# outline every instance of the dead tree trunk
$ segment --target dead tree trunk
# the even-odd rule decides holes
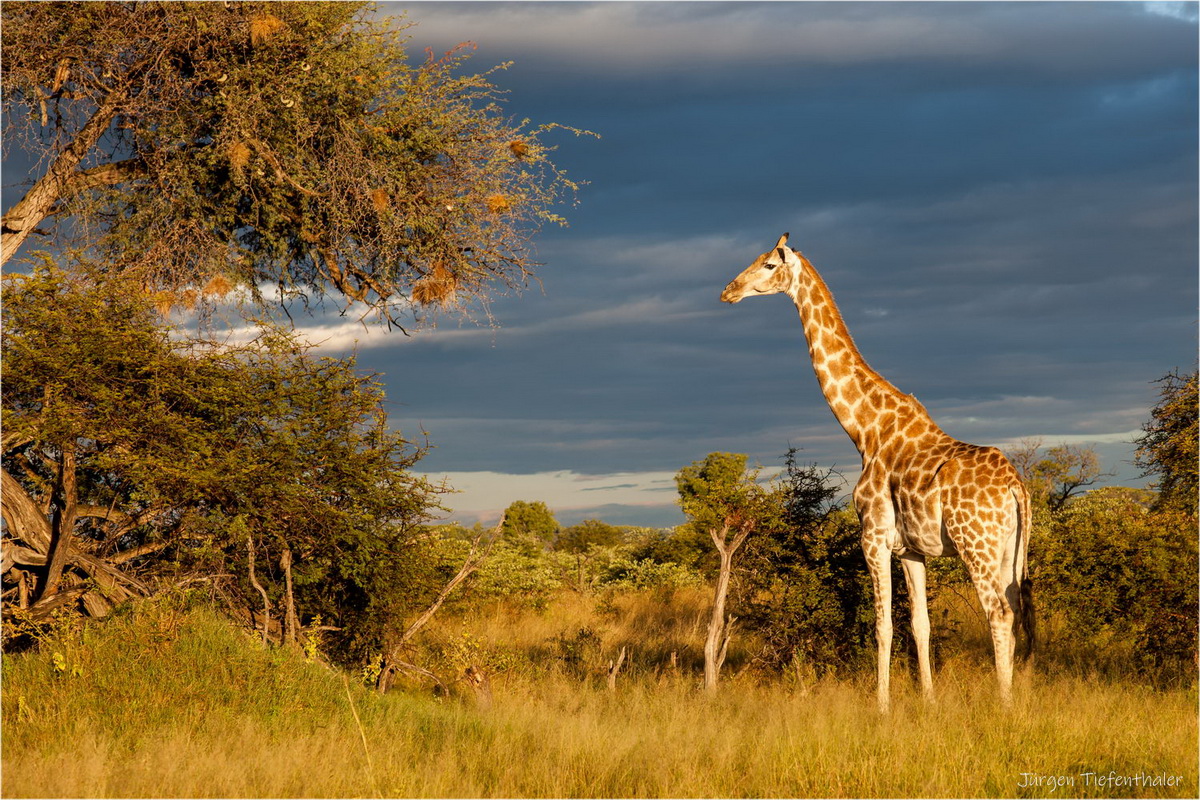
[[[47,171],[25,195],[4,214],[1,226],[0,263],[7,262],[38,224],[51,213],[56,203],[71,191],[72,180],[78,180],[80,175],[76,170],[109,127],[126,98],[123,91],[117,90],[110,93],[101,103],[91,118],[80,130],[73,140],[58,155]]]
[[[286,645],[295,646],[297,642],[298,621],[296,612],[293,589],[292,568],[292,552],[290,548],[285,548],[281,560],[281,567],[283,571],[285,580],[285,605],[283,639]]]
[[[46,576],[38,594],[38,601],[47,598],[56,591],[67,563],[74,534],[76,511],[76,466],[73,442],[63,446],[56,491],[55,503],[56,507],[52,519],[52,540],[48,556]]]
[[[751,524],[743,522],[735,528],[732,520],[727,519],[720,528],[713,528],[709,531],[720,557],[720,566],[715,591],[713,609],[708,627],[704,651],[705,660],[704,685],[707,692],[715,692],[721,668],[725,660],[735,618],[726,618],[726,601],[732,573],[733,557],[753,529]]]
[[[262,636],[264,645],[269,644],[271,618],[269,597],[265,589],[257,580],[255,570],[255,549],[253,535],[247,534],[248,548],[248,574],[250,583],[261,595],[263,602],[263,621]]]
[[[461,568],[443,588],[433,602],[404,632],[384,656],[379,675],[376,682],[377,691],[381,694],[386,693],[390,687],[399,666],[398,660],[401,648],[429,621],[456,587],[478,568],[490,553],[491,549],[503,528],[505,517],[502,513],[500,520],[492,530],[486,546],[480,548],[485,532],[481,532],[474,540]]]
[[[615,691],[616,685],[617,677],[625,661],[627,653],[626,646],[623,645],[616,660],[610,662],[607,674],[607,686],[609,691]]]

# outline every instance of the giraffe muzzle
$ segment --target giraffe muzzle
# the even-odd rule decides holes
[[[725,288],[720,297],[720,301],[733,304],[738,302],[742,299],[744,295],[740,287],[733,282]]]

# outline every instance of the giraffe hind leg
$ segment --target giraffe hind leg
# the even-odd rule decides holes
[[[974,509],[974,519],[968,520],[962,513],[947,513],[946,523],[951,536],[958,542],[977,542],[977,547],[960,547],[960,553],[970,575],[982,608],[987,618],[993,647],[997,682],[1001,700],[1006,704],[1010,703],[1016,640],[1015,632],[1016,612],[1020,605],[1020,584],[1012,581],[1012,541],[1015,537],[999,525],[1000,516]],[[990,539],[991,545],[982,544]]]
[[[988,617],[994,652],[996,673],[1001,700],[1007,705],[1011,702],[1011,693],[1015,652],[1015,639],[1014,630],[1015,614],[1009,599],[1004,591],[993,585],[985,588],[981,586],[978,592],[982,603]]]
[[[1006,579],[1005,560],[1002,556],[992,559],[981,560],[977,552],[963,555],[982,608],[988,621],[993,648],[997,682],[1001,700],[1006,704],[1010,703],[1016,640],[1015,634],[1016,610],[1020,604],[1019,586]]]

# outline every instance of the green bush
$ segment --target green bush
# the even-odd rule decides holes
[[[470,589],[471,599],[495,600],[501,599],[520,605],[544,607],[553,592],[563,587],[560,567],[548,553],[538,550],[531,550],[519,542],[515,543],[502,539],[496,542],[489,556],[479,568]]]
[[[1139,672],[1159,682],[1194,680],[1197,638],[1197,541],[1195,516],[1176,510],[1151,508],[1153,493],[1112,487],[1095,491],[1070,504],[1032,539],[1030,560],[1041,615],[1059,623],[1055,636],[1059,649],[1077,653],[1128,654],[1128,660]]]
[[[874,641],[874,615],[872,589],[860,545],[860,527],[853,512],[839,508],[814,521],[806,528],[778,532],[769,540],[759,542],[754,557],[762,566],[747,576],[743,590],[748,596],[744,606],[747,620],[764,639],[761,662],[778,670],[799,661],[811,664],[818,672],[864,666]]]
[[[702,576],[694,569],[672,562],[658,562],[651,558],[635,559],[628,557],[620,557],[610,563],[600,581],[603,586],[621,591],[630,590],[659,589],[669,590],[696,586],[703,582]]]

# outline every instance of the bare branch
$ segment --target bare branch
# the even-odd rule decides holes
[[[473,541],[462,566],[443,588],[433,602],[405,631],[384,659],[384,663],[377,681],[377,690],[384,694],[390,686],[399,653],[406,643],[431,619],[454,589],[483,563],[490,553],[502,530],[506,516],[503,512],[496,526],[489,531],[480,531]],[[481,548],[481,543],[485,535],[490,534],[486,546]]]

